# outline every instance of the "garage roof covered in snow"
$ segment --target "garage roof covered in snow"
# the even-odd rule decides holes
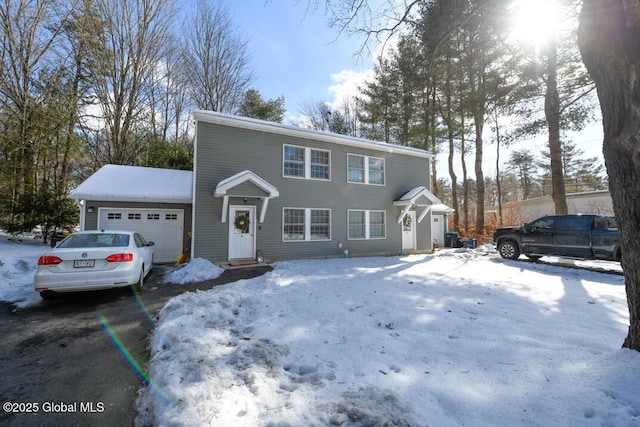
[[[193,183],[193,171],[176,170],[131,166],[113,165],[109,164],[102,167],[70,193],[68,197],[77,200],[97,200],[131,202],[180,203],[192,203]]]

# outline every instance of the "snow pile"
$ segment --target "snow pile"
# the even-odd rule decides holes
[[[237,426],[302,425],[478,425],[509,426],[526,424],[552,426],[640,425],[640,353],[619,349],[629,325],[623,277],[534,263],[502,260],[485,249],[442,249],[434,255],[404,257],[315,260],[278,263],[268,275],[174,298],[161,310],[159,326],[152,336],[149,372],[152,384],[140,392],[138,425],[233,425]]]
[[[165,281],[171,283],[182,284],[205,281],[214,279],[220,276],[224,270],[209,261],[202,258],[194,258],[187,264],[176,270],[165,275]]]
[[[33,287],[33,280],[37,264],[37,259],[49,249],[39,241],[27,238],[15,238],[1,233],[0,238],[0,301],[12,302],[17,308],[23,308],[35,305],[39,303],[41,299],[38,293],[36,293]]]

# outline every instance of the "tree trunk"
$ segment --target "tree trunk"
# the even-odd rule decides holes
[[[459,214],[458,210],[457,189],[457,177],[455,173],[453,162],[455,150],[453,131],[449,125],[449,145],[448,164],[448,168],[451,181],[452,207],[454,209],[453,216],[453,229],[458,231],[459,227]]]
[[[500,167],[500,141],[501,143],[500,129],[498,121],[497,114],[496,115],[495,123],[496,131],[496,176],[497,198],[498,211],[497,226],[501,228],[503,224],[502,215],[503,215],[502,208],[502,195],[501,190]]]
[[[562,154],[560,138],[560,103],[557,85],[557,49],[554,39],[548,42],[547,56],[548,60],[547,67],[547,85],[545,99],[545,115],[547,122],[549,134],[550,166],[552,181],[552,197],[554,202],[556,214],[567,214],[568,210],[566,200],[562,159]]]
[[[475,117],[476,138],[475,147],[475,164],[476,186],[476,202],[477,206],[476,227],[476,232],[478,236],[484,236],[484,211],[485,193],[484,182],[484,178],[482,166],[483,156],[483,145],[482,134],[484,126],[484,107],[481,110],[476,112]]]
[[[460,157],[463,174],[462,177],[462,190],[463,194],[462,201],[462,206],[464,218],[463,217],[464,231],[467,235],[469,231],[469,185],[467,173],[467,169],[465,157],[466,156],[465,125],[464,117],[461,113],[461,130]]]
[[[640,183],[638,179],[640,173],[640,67],[640,2],[620,0],[584,0],[580,17],[579,34],[579,45],[583,60],[596,84],[602,112],[604,135],[603,149],[614,210],[619,227],[622,249],[622,260],[630,319],[630,326],[623,346],[640,352]]]

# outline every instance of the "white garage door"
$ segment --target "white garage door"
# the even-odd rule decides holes
[[[183,236],[183,220],[184,212],[180,209],[133,209],[111,208],[99,208],[98,229],[111,230],[123,230],[139,232],[146,240],[154,242],[154,263],[175,262],[182,252]]]

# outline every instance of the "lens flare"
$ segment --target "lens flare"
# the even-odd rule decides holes
[[[155,384],[142,367],[129,352],[119,339],[114,330],[110,326],[108,321],[102,312],[98,313],[98,317],[104,328],[116,346],[120,351],[139,376],[170,405],[177,411],[180,411],[176,404],[168,398],[162,390]],[[145,309],[146,314],[148,315],[148,313]],[[151,321],[155,324],[155,322]]]

